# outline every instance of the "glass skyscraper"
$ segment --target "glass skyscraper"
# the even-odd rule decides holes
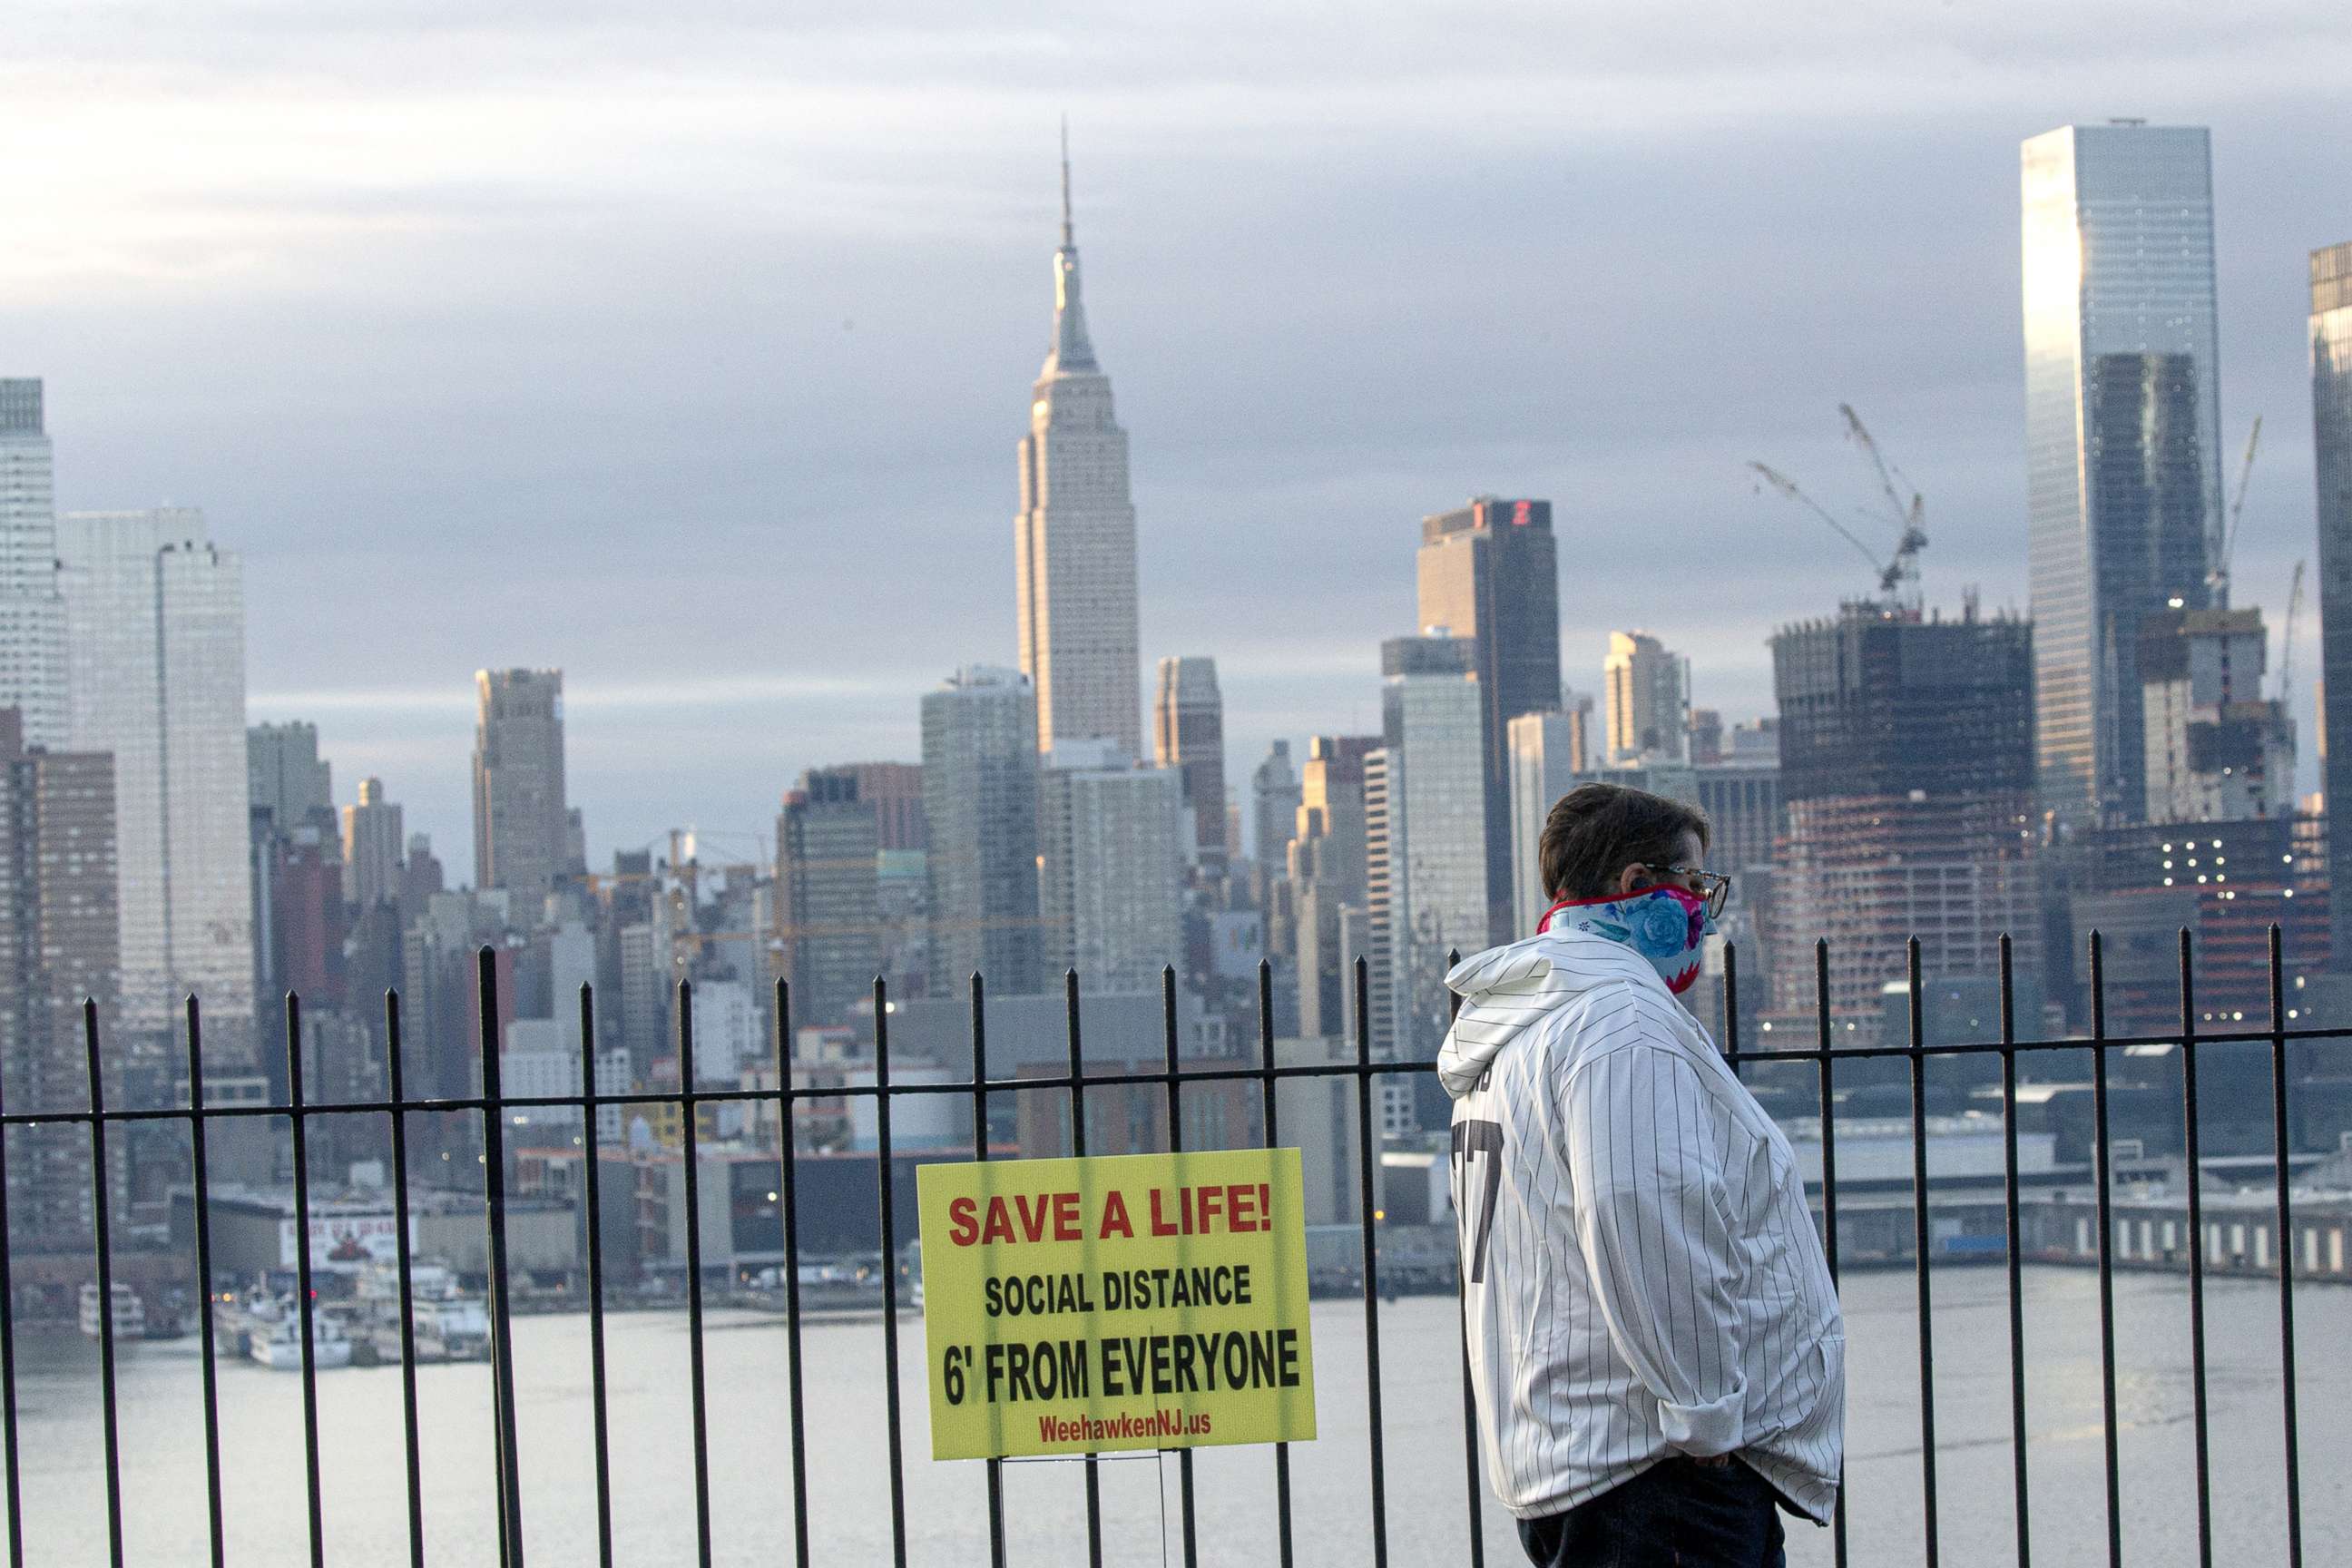
[[[21,710],[25,743],[47,748],[61,748],[68,741],[68,721],[63,605],[58,574],[51,442],[44,429],[43,384],[38,379],[0,379],[0,705]]]
[[[250,1054],[255,1003],[241,560],[209,541],[203,513],[193,509],[67,514],[58,530],[68,665],[72,746],[113,753],[118,848],[121,1026],[160,1048],[184,996],[194,992],[205,1005],[206,1050],[235,1061]]]
[[[2352,241],[2313,251],[2310,258],[2311,312],[2310,318],[2324,690],[2323,731],[2327,740],[2323,786],[2331,823],[2340,805],[2352,817]],[[2352,919],[2339,918],[2333,926],[2333,963],[2337,972],[2352,973]]]
[[[2058,129],[2024,142],[2021,153],[2023,311],[2038,781],[2042,807],[2065,824],[2133,821],[2146,799],[2137,646],[2146,618],[2168,608],[2207,608],[2218,595],[2210,577],[2221,516],[2210,133],[2204,129],[2116,121]]]

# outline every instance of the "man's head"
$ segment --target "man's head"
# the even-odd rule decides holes
[[[1621,898],[1651,886],[1672,885],[1704,895],[1698,869],[1709,840],[1709,824],[1704,813],[1693,805],[1640,790],[1595,782],[1579,785],[1554,804],[1546,822],[1539,846],[1539,870],[1548,898],[1556,901]]]

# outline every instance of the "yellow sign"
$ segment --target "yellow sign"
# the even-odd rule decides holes
[[[1307,1440],[1316,1436],[1299,1150],[1286,1149],[932,1164],[918,1171],[933,1458],[950,1459]]]

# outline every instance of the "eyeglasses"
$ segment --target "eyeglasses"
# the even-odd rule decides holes
[[[1698,882],[1697,894],[1704,900],[1706,913],[1711,919],[1719,918],[1727,904],[1731,887],[1731,878],[1696,868],[1675,866],[1651,867],[1652,871],[1667,876],[1695,878]]]

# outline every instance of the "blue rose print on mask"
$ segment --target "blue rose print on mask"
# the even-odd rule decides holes
[[[1641,901],[1639,909],[1629,911],[1634,921],[1633,945],[1645,956],[1654,960],[1677,958],[1696,945],[1694,927],[1699,921],[1677,900],[1668,897],[1654,896]]]

